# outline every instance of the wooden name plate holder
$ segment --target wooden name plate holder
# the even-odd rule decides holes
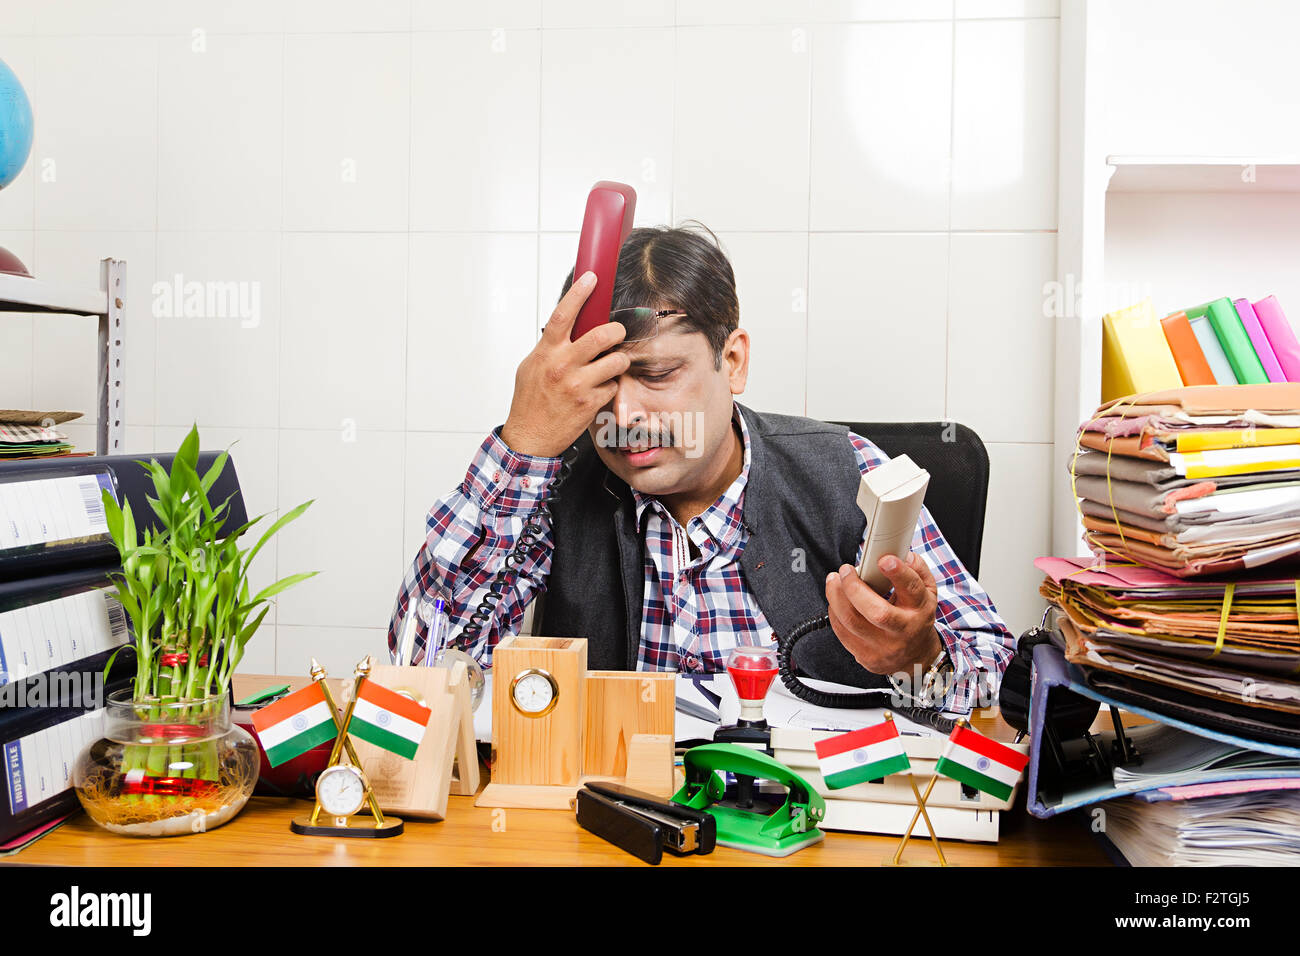
[[[458,662],[450,668],[380,665],[373,667],[369,678],[395,692],[404,694],[432,711],[424,736],[414,757],[409,760],[359,739],[355,740],[356,751],[382,810],[410,817],[439,821],[445,819],[449,792],[467,796],[477,792],[480,782],[468,676],[464,664]]]
[[[477,806],[552,809],[570,809],[577,789],[588,779],[614,780],[661,795],[671,794],[675,707],[675,675],[671,672],[590,672],[586,670],[587,641],[576,638],[552,638],[521,635],[504,639],[493,653],[493,754],[491,781],[475,801]]]

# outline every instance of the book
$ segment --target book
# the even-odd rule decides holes
[[[1186,311],[1188,318],[1207,316],[1237,380],[1240,384],[1261,384],[1269,381],[1242,322],[1231,302],[1226,296]]]
[[[1279,382],[1286,381],[1286,377],[1269,342],[1261,324],[1250,302],[1244,298],[1233,300],[1234,306],[1270,382]]]
[[[1225,353],[1207,317],[1202,315],[1194,317],[1188,316],[1189,325],[1202,349],[1203,354],[1213,374],[1218,385],[1236,385],[1238,381]]]
[[[1149,296],[1135,305],[1106,314],[1103,318],[1102,391],[1103,401],[1144,392],[1181,387],[1184,383],[1156,315]]]
[[[1184,385],[1212,385],[1218,383],[1192,330],[1185,313],[1180,311],[1161,320],[1161,326]]]
[[[1253,308],[1287,380],[1293,382],[1300,382],[1300,346],[1295,333],[1282,310],[1275,296],[1270,295],[1253,304]]]

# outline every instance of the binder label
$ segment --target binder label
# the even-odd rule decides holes
[[[129,638],[126,616],[121,604],[107,591],[97,589],[0,613],[0,686],[79,661],[124,644]]]
[[[77,541],[105,536],[109,533],[100,490],[112,491],[112,483],[108,472],[94,474],[0,483],[0,551],[32,546]]]
[[[71,787],[73,766],[81,750],[104,734],[104,708],[71,718],[56,725],[27,735],[3,746],[4,770],[11,814],[15,815],[62,793]]]

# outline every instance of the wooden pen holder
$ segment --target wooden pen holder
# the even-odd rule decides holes
[[[390,690],[409,697],[432,711],[424,736],[414,757],[409,760],[354,737],[354,746],[382,810],[410,817],[437,820],[445,819],[449,794],[474,795],[480,787],[479,767],[475,741],[468,674],[464,664],[457,661],[451,668],[437,667],[377,665],[370,671],[370,679]]]

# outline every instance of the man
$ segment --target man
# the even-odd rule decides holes
[[[535,633],[588,638],[589,666],[598,669],[722,670],[733,646],[770,643],[804,621],[828,613],[832,628],[803,638],[793,657],[805,675],[866,686],[887,686],[892,674],[947,673],[943,694],[918,703],[966,713],[996,687],[1015,643],[981,586],[964,570],[925,509],[906,561],[885,557],[879,565],[894,587],[887,598],[876,594],[855,573],[866,521],[855,503],[860,476],[887,459],[872,443],[841,428],[802,418],[758,413],[733,401],[746,385],[750,342],[739,320],[733,268],[715,243],[686,228],[633,230],[620,252],[611,319],[571,343],[573,321],[595,282],[591,273],[569,280],[536,348],[519,364],[508,420],[484,440],[461,486],[430,509],[427,539],[402,585],[389,629],[389,649],[396,649],[410,604],[438,591],[448,598],[453,642],[489,666],[498,639],[518,631],[527,604],[542,594]],[[424,649],[428,628],[417,614],[416,647]]]

